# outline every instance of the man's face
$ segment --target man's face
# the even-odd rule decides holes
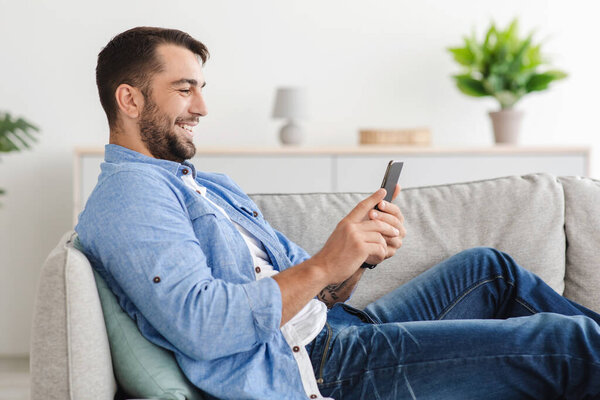
[[[181,162],[194,156],[196,150],[193,140],[192,128],[198,124],[199,117],[207,115],[206,107],[202,94],[202,89],[205,84],[200,61],[196,55],[185,48],[173,45],[162,45],[157,48],[157,55],[162,60],[163,70],[152,77],[149,86],[149,93],[144,96],[144,106],[139,119],[139,127],[142,140],[152,155],[157,158]]]

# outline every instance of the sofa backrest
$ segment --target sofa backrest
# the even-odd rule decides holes
[[[564,295],[577,302],[600,313],[600,181],[588,178],[574,177],[562,177],[558,179],[564,188],[565,202],[565,230],[567,243],[565,285]]]
[[[402,246],[395,256],[365,274],[350,302],[355,306],[362,307],[419,274],[444,259],[464,249],[479,246],[490,246],[511,254],[518,263],[539,275],[552,287],[560,293],[564,291],[565,261],[565,199],[562,185],[555,177],[545,174],[522,175],[474,182],[404,189],[395,201],[403,212],[407,233]],[[340,219],[368,194],[344,193],[343,194],[259,194],[251,196],[270,223],[312,254],[319,250]]]

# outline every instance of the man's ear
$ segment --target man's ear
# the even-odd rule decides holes
[[[132,119],[137,119],[141,113],[144,105],[144,99],[143,95],[139,89],[127,84],[120,84],[115,91],[115,97],[119,110],[126,115],[123,115]]]

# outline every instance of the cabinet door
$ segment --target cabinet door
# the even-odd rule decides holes
[[[228,175],[247,193],[292,193],[315,192],[330,192],[332,188],[332,162],[330,156],[278,155],[229,155],[225,156],[213,155],[200,155],[193,160],[195,166],[200,170],[211,172],[220,172]]]
[[[582,154],[565,153],[561,154],[480,154],[468,153],[459,155],[430,154],[405,156],[401,155],[345,156],[339,156],[334,168],[336,179],[335,191],[346,192],[372,192],[379,187],[388,162],[393,159],[405,162],[400,180],[401,187],[410,187],[443,184],[493,178],[504,176],[544,172],[556,175],[574,175],[583,176],[587,175],[587,158]]]

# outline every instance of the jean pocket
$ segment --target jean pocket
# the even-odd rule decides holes
[[[340,303],[342,308],[348,313],[358,318],[361,322],[369,324],[377,324],[378,322],[376,321],[369,315],[364,311],[353,307],[349,305],[344,303]]]

